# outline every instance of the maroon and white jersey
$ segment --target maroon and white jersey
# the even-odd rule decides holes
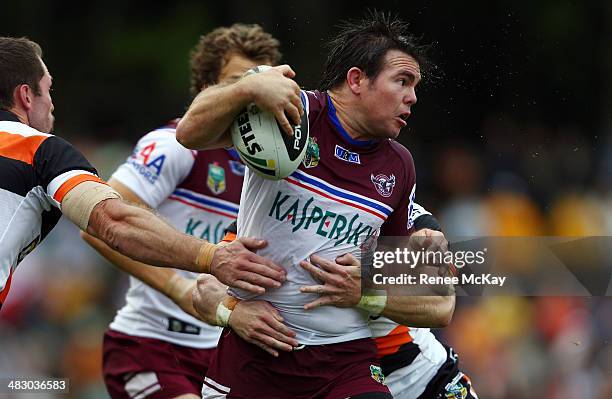
[[[180,231],[217,243],[223,238],[224,230],[236,217],[244,173],[244,167],[234,150],[189,151],[176,141],[175,132],[176,122],[149,133],[140,139],[131,155],[124,164],[119,167],[112,177],[128,187]],[[159,339],[175,344],[197,348],[210,348],[216,346],[221,329],[202,322],[185,313],[167,297],[135,278],[130,277],[130,287],[127,293],[125,306],[120,310],[109,328],[129,335]],[[196,273],[177,270],[182,276],[196,278]]]
[[[306,157],[296,172],[281,181],[265,180],[247,169],[241,198],[238,225],[238,235],[265,238],[270,243],[259,254],[270,258],[287,269],[287,281],[279,289],[268,289],[265,294],[258,296],[239,290],[232,291],[239,297],[245,299],[255,298],[269,301],[279,310],[288,326],[296,331],[299,343],[312,345],[342,342],[371,336],[366,314],[360,310],[327,306],[304,312],[303,305],[315,299],[317,294],[300,294],[299,287],[318,283],[298,264],[313,253],[330,260],[349,252],[360,258],[361,247],[375,240],[378,234],[397,236],[409,235],[412,224],[410,216],[415,190],[415,173],[412,157],[407,149],[393,140],[359,141],[352,139],[339,122],[333,105],[326,92],[302,92],[302,98],[308,118],[310,137]]]

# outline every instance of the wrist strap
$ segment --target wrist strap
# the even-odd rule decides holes
[[[197,259],[196,258],[196,263],[198,267],[198,271],[202,273],[212,274],[211,271],[211,266],[214,255],[217,248],[217,245],[207,242],[200,247]]]
[[[216,319],[217,325],[222,327],[226,327],[229,323],[229,319],[233,310],[240,300],[231,296],[227,296],[217,305]]]
[[[195,284],[195,280],[188,280],[179,275],[175,273],[166,283],[164,286],[163,291],[164,294],[174,301],[176,301],[183,297],[190,291],[194,288]]]

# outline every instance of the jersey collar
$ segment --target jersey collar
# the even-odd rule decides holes
[[[326,93],[327,99],[327,107],[328,115],[332,123],[344,141],[350,145],[357,148],[362,149],[368,149],[377,145],[380,142],[377,140],[361,140],[353,139],[343,126],[337,116],[336,109],[331,98],[328,93]]]
[[[0,110],[0,121],[9,121],[20,122],[19,118],[13,113],[9,111],[5,110]]]

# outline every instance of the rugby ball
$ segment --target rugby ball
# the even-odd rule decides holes
[[[306,152],[309,136],[308,118],[305,111],[302,117],[300,125],[293,127],[294,137],[288,136],[283,130],[272,113],[259,109],[253,102],[240,112],[233,122],[230,129],[233,144],[245,165],[254,172],[264,178],[274,180],[279,180],[288,176],[296,170],[304,158]],[[269,66],[259,66],[250,70],[246,74],[260,73],[270,68]]]

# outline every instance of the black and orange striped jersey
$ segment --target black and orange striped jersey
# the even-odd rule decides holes
[[[103,181],[98,178],[97,173],[82,154],[66,141],[54,135],[42,133],[20,122],[14,114],[0,110],[0,307],[9,292],[13,272],[22,259],[40,243],[53,228],[61,216],[61,203],[66,193],[83,181]]]

